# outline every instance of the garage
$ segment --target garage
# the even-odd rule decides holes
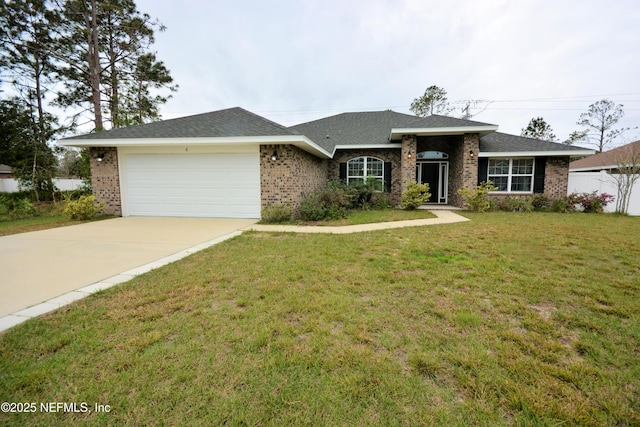
[[[299,133],[241,108],[236,107],[212,112],[136,125],[64,138],[61,142],[66,146],[88,149],[92,191],[98,202],[103,203],[103,212],[111,215],[134,216],[207,217],[259,219],[261,215],[261,208],[270,202],[262,197],[269,194],[276,200],[290,200],[291,192],[301,192],[308,176],[326,176],[321,161],[331,157],[331,153]],[[286,157],[290,145],[309,154]],[[293,174],[301,178],[291,190]],[[304,168],[307,164],[313,168],[312,173]]]
[[[201,149],[190,152],[181,147],[179,153],[165,152],[157,153],[120,147],[118,155],[122,195],[122,216],[218,217],[225,218],[260,218],[260,177],[259,150],[257,146],[245,147],[235,147],[233,152],[225,152],[219,149],[214,152],[205,152]]]

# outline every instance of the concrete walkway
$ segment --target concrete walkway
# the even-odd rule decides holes
[[[245,230],[272,232],[321,233],[343,234],[408,227],[455,223],[470,220],[450,211],[434,210],[435,218],[337,227],[260,225],[253,220],[214,219],[204,218],[151,218],[127,217],[47,230],[0,237],[0,332],[10,328],[29,319],[49,312],[96,292],[130,280],[135,277],[241,234]]]

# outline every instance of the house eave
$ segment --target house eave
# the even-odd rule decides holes
[[[332,157],[335,156],[336,150],[347,150],[370,149],[397,149],[402,147],[402,143],[387,143],[385,144],[377,144],[343,145],[336,145],[333,150]]]
[[[275,145],[284,144],[293,145],[318,157],[323,158],[331,158],[333,155],[303,135],[277,135],[275,136],[256,136],[222,137],[154,138],[125,138],[103,139],[71,139],[59,141],[61,145],[81,148],[94,147],[128,147],[151,146],[186,146],[190,145],[194,146],[251,144],[260,145]]]
[[[494,157],[535,157],[544,156],[548,157],[553,156],[585,156],[594,154],[596,152],[593,150],[576,150],[566,151],[521,151],[499,152],[480,152],[479,157],[489,158]]]
[[[619,168],[619,165],[604,165],[602,166],[594,166],[579,168],[571,168],[570,167],[569,172],[598,172],[604,170],[611,170]]]
[[[482,136],[494,132],[498,130],[498,126],[494,125],[490,125],[488,126],[470,126],[452,127],[430,128],[392,128],[390,134],[390,140],[396,140],[401,139],[403,135],[430,136],[462,135],[470,133],[478,133]]]

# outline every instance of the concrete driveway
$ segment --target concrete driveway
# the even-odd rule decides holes
[[[0,318],[91,284],[95,284],[136,268],[148,266],[137,272],[133,271],[130,276],[152,269],[154,265],[149,263],[162,259],[166,263],[186,255],[185,250],[199,246],[204,247],[239,233],[238,231],[254,224],[258,220],[232,219],[137,217],[126,217],[40,231],[0,237]]]

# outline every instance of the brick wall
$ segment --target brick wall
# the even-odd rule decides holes
[[[417,139],[416,135],[403,135],[402,139],[401,154],[401,175],[400,179],[401,183],[401,189],[400,193],[404,192],[404,191],[408,182],[416,181],[416,165],[417,143]]]
[[[475,133],[471,134],[464,134],[463,143],[461,147],[462,169],[461,173],[462,183],[461,188],[475,189],[477,187],[478,177],[478,166],[479,144],[479,134]],[[453,200],[456,206],[463,206],[463,200],[462,196],[458,195],[457,190]],[[474,156],[470,156],[472,152]]]
[[[548,157],[546,161],[545,171],[544,194],[552,198],[558,198],[567,196],[568,184],[568,175],[570,159],[569,157]]]
[[[262,208],[270,204],[290,203],[294,208],[301,202],[303,193],[310,192],[323,187],[327,181],[327,160],[320,159],[292,145],[260,145],[261,204]],[[277,154],[277,160],[272,162],[271,157],[275,150]]]
[[[117,148],[113,147],[92,147],[90,150],[90,157],[91,177],[93,194],[98,202],[105,203],[104,213],[111,215],[122,215],[121,198],[119,177]],[[102,161],[96,160],[100,154],[104,154]]]

